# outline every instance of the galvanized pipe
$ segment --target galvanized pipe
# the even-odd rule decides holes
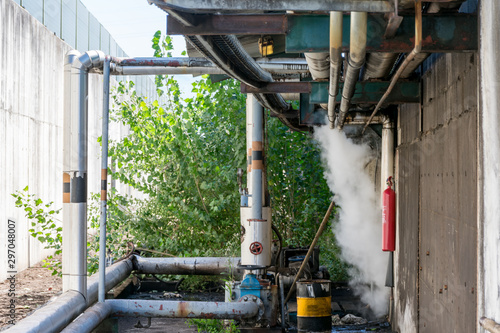
[[[213,275],[243,273],[237,268],[240,264],[240,258],[218,257],[208,257],[172,258],[145,258],[135,255],[133,257],[134,270],[138,273],[149,274],[161,274],[184,275]]]
[[[99,283],[98,302],[104,302],[105,298],[105,281],[106,259],[106,233],[107,211],[107,179],[108,157],[108,136],[109,114],[109,103],[110,81],[110,67],[111,57],[107,56],[106,55],[103,66],[103,106],[102,129],[102,138],[101,142],[102,146],[101,171],[101,209],[100,224],[99,267]]]
[[[7,333],[48,333],[59,332],[75,318],[81,314],[89,305],[95,303],[98,297],[98,274],[95,274],[88,279],[87,301],[80,292],[72,290],[65,292],[54,300],[27,317],[20,321],[14,326],[5,331]],[[106,273],[106,291],[108,291],[128,277],[132,271],[132,264],[131,259],[125,259],[109,267]]]
[[[83,314],[78,317],[71,323],[62,330],[61,333],[90,333],[103,321],[111,314],[112,308],[110,304],[106,302],[99,302],[93,306],[88,308]]]
[[[337,124],[337,128],[341,129],[344,124],[345,118],[349,110],[351,100],[355,90],[355,86],[358,80],[360,71],[364,63],[366,54],[367,26],[367,12],[353,12],[351,17],[350,53],[349,54],[347,68],[341,102]]]
[[[178,58],[113,58],[113,62],[117,64],[110,74],[115,75],[175,75],[190,74],[194,75],[213,74],[226,74],[226,72],[216,66],[206,58],[196,58],[180,57]],[[272,74],[279,75],[304,74],[309,72],[307,62],[303,59],[292,59],[280,58],[274,59],[260,58],[256,60],[261,68]]]
[[[500,2],[496,0],[481,0],[478,14],[480,19],[478,68],[479,78],[479,86],[477,116],[478,127],[477,188],[479,199],[478,204],[477,227],[478,231],[477,242],[478,246],[477,253],[478,290],[477,295],[477,318],[486,317],[500,323],[500,272],[499,268],[500,256],[499,246],[500,224],[500,206],[497,201],[500,196],[500,173],[497,169],[500,165],[500,61],[500,36],[498,32],[500,28]],[[473,92],[469,92],[471,100],[466,101],[470,106],[475,100]],[[481,330],[478,326],[477,331]]]
[[[89,51],[81,55],[73,50],[66,55],[65,68],[65,88],[64,140],[63,154],[64,152],[63,179],[64,183],[63,194],[63,246],[65,250],[63,254],[63,291],[72,290],[79,291],[86,299],[87,287],[87,263],[86,259],[87,229],[87,148],[88,114],[87,100],[88,96],[88,72],[90,68],[102,65],[104,54],[100,51]]]
[[[330,14],[330,75],[329,94],[327,110],[328,110],[328,119],[330,123],[330,128],[334,128],[336,99],[339,89],[339,83],[341,74],[342,58],[342,45],[343,23],[343,12],[333,11]]]
[[[180,301],[137,300],[123,300],[116,299],[112,300],[107,300],[105,304],[111,304],[112,312],[113,316],[138,317],[155,317],[178,318],[193,318],[216,319],[228,319],[237,320],[253,318],[257,316],[259,312],[259,308],[258,304],[252,301],[240,302],[202,302]]]

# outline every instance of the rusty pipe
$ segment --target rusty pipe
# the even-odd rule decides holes
[[[89,333],[93,331],[96,327],[110,315],[112,309],[110,304],[106,302],[100,302],[89,308],[81,315],[71,323],[62,330],[61,333]]]
[[[148,274],[162,274],[185,275],[212,275],[244,273],[237,268],[240,264],[240,258],[218,257],[192,257],[180,258],[176,257],[172,258],[145,258],[135,255],[133,258],[134,269],[139,273]]]
[[[44,333],[59,332],[75,318],[85,310],[88,305],[97,301],[98,295],[98,273],[88,279],[87,301],[81,293],[72,290],[65,292],[54,300],[17,323],[12,327],[5,331],[7,333]],[[108,291],[119,283],[127,278],[132,270],[132,264],[130,259],[125,259],[109,267],[106,271],[106,291]]]
[[[419,55],[422,45],[422,4],[420,0],[415,0],[415,47],[400,66],[392,78],[389,87],[380,100],[377,104],[375,108],[370,117],[366,123],[363,129],[363,133],[370,124],[372,119],[377,113],[386,99],[390,94],[395,85],[408,66],[413,61],[415,57]]]
[[[207,302],[185,301],[169,301],[147,300],[106,300],[106,304],[111,305],[113,316],[138,317],[155,317],[178,318],[192,318],[215,319],[230,319],[237,320],[253,318],[259,314],[259,305],[248,296],[247,301],[235,302]]]
[[[328,110],[328,119],[330,123],[330,128],[334,128],[336,98],[338,93],[342,62],[342,44],[343,22],[343,12],[333,11],[330,14],[330,75],[329,94],[327,110]]]
[[[365,62],[366,52],[367,28],[367,12],[353,12],[351,15],[351,30],[350,43],[351,47],[348,59],[348,63],[342,96],[337,125],[338,129],[342,129],[347,113],[348,113],[352,97],[355,91],[355,86],[358,80],[360,71]]]

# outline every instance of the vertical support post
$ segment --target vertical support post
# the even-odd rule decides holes
[[[88,70],[82,65],[80,53],[71,50],[66,56],[65,69],[65,103],[64,126],[64,140],[63,151],[64,155],[63,176],[64,185],[63,194],[63,291],[72,290],[79,291],[86,299],[87,287],[86,283],[87,269],[86,255],[87,229],[87,142],[88,112],[87,108],[88,86]]]
[[[500,323],[500,271],[499,267],[500,257],[500,206],[497,201],[500,196],[500,175],[498,171],[500,164],[500,97],[500,55],[498,51],[500,44],[500,36],[498,32],[500,28],[500,22],[498,18],[500,14],[500,2],[493,0],[482,0],[479,5],[480,29],[479,35],[480,41],[480,51],[479,90],[480,102],[478,110],[478,189],[478,270],[477,284],[478,290],[478,312],[476,318],[487,317]],[[482,331],[478,323],[477,332]]]
[[[107,188],[108,148],[108,136],[109,114],[109,101],[110,79],[110,67],[111,57],[106,55],[104,62],[103,69],[103,106],[102,129],[102,149],[101,172],[101,205],[100,228],[99,262],[99,276],[98,299],[99,302],[105,302],[105,281],[106,259],[106,238]]]

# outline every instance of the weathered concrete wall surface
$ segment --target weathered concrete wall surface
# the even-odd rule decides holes
[[[43,259],[50,252],[44,249],[37,240],[29,236],[28,230],[31,226],[25,217],[22,209],[15,207],[15,200],[10,194],[29,185],[29,192],[46,201],[54,201],[56,208],[62,208],[62,178],[63,64],[64,56],[71,48],[51,32],[17,4],[10,0],[0,0],[0,170],[0,280],[6,279],[7,273],[7,218],[13,218],[17,223],[17,270],[19,271]],[[88,192],[96,192],[100,191],[100,147],[96,140],[101,131],[102,89],[102,76],[90,75],[89,94],[89,123]],[[126,135],[126,130],[114,127],[111,131],[111,136],[116,139],[118,135]]]
[[[394,322],[398,332],[472,332],[476,331],[477,253],[477,60],[476,54],[447,54],[438,59],[432,68],[423,77],[423,105],[405,105],[400,107],[399,118],[397,159],[398,203],[398,246],[396,260],[396,278]]]

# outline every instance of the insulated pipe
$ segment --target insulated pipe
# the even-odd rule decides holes
[[[365,69],[363,77],[363,80],[368,80],[378,78],[383,78],[387,76],[390,72],[395,62],[398,55],[397,53],[385,53],[377,52],[375,53],[371,53],[368,55]]]
[[[98,302],[104,302],[105,298],[105,281],[106,259],[106,230],[107,194],[107,180],[108,158],[108,136],[109,114],[109,103],[110,81],[110,64],[111,58],[106,55],[103,66],[103,107],[102,130],[102,141],[101,176],[101,209],[100,224],[99,267],[99,283]]]
[[[81,293],[72,290],[65,292],[54,300],[27,317],[21,320],[14,326],[5,331],[5,333],[46,333],[59,332],[86,309],[88,305],[97,301],[98,287],[98,275],[94,274],[88,281],[87,295],[88,299],[86,300]],[[106,291],[108,291],[129,276],[132,270],[132,264],[131,259],[125,259],[109,267],[106,273]]]
[[[360,71],[364,63],[366,54],[367,26],[367,12],[352,12],[351,15],[350,50],[348,61],[347,68],[341,102],[337,124],[337,128],[341,129],[344,124],[345,118],[349,110],[351,100],[355,90],[355,86],[358,80]]]
[[[110,304],[106,302],[99,302],[93,306],[88,308],[82,315],[78,317],[71,323],[62,330],[61,333],[90,333],[103,321],[108,317],[111,313],[112,308]]]
[[[330,14],[330,75],[329,94],[327,110],[328,110],[328,119],[330,123],[330,128],[334,128],[336,99],[339,89],[339,83],[341,74],[342,58],[342,45],[343,23],[343,12],[333,11]]]
[[[252,219],[261,220],[262,218],[263,195],[262,191],[263,169],[264,168],[263,161],[263,108],[254,98],[252,94],[247,97],[252,99],[252,172],[252,192],[250,192],[252,197],[251,213]]]
[[[155,317],[178,318],[194,318],[217,319],[228,319],[237,320],[253,318],[257,316],[259,312],[259,308],[258,304],[252,301],[232,302],[203,302],[181,301],[136,300],[124,300],[114,299],[112,300],[107,300],[105,304],[110,304],[112,308],[112,313],[114,316],[137,317]]]
[[[421,50],[422,44],[422,5],[421,0],[415,0],[415,47],[408,55],[391,79],[390,85],[387,90],[381,98],[377,104],[369,119],[364,126],[363,133],[370,124],[372,119],[376,114],[392,91],[396,83],[399,79],[405,70],[413,61],[417,57],[418,57]]]
[[[500,2],[496,0],[483,0],[479,2],[480,6],[478,14],[480,18],[479,27],[479,55],[475,58],[478,62],[479,85],[477,117],[478,126],[477,189],[479,199],[478,204],[477,226],[478,232],[477,240],[478,248],[477,257],[478,285],[477,300],[478,304],[476,318],[486,317],[500,324],[500,272],[499,268],[500,256],[499,246],[500,224],[500,206],[497,201],[500,196],[500,130],[500,55],[498,51],[500,47],[500,19]],[[472,91],[467,102],[471,107],[476,100]]]
[[[382,133],[381,161],[381,177],[380,181],[381,189],[380,193],[381,197],[381,204],[382,202],[382,197],[383,193],[387,187],[386,181],[389,177],[393,177],[394,169],[394,124],[389,117],[385,117],[383,124]]]
[[[243,273],[237,268],[240,264],[240,258],[218,257],[201,257],[171,258],[145,258],[135,255],[133,257],[134,270],[138,273],[147,274],[160,274],[183,275],[217,275],[226,274]]]
[[[75,51],[70,51],[65,58],[65,97],[63,160],[63,249],[63,291],[74,290],[80,292],[86,299],[87,285],[87,264],[86,260],[87,228],[87,153],[88,109],[87,105],[88,91],[88,70],[95,66],[100,66],[104,59],[104,54],[100,51],[89,51],[81,55]]]
[[[313,80],[323,80],[329,78],[329,67],[330,67],[328,59],[330,55],[327,53],[304,53]]]
[[[241,253],[241,265],[248,269],[259,269],[267,267],[271,265],[271,259],[272,255],[271,250],[272,224],[270,207],[265,207],[265,199],[263,183],[265,179],[263,141],[263,118],[264,112],[263,108],[252,94],[248,94],[246,107],[247,117],[247,147],[248,169],[247,169],[250,198],[249,203],[249,207],[241,207],[241,230],[242,234]]]

